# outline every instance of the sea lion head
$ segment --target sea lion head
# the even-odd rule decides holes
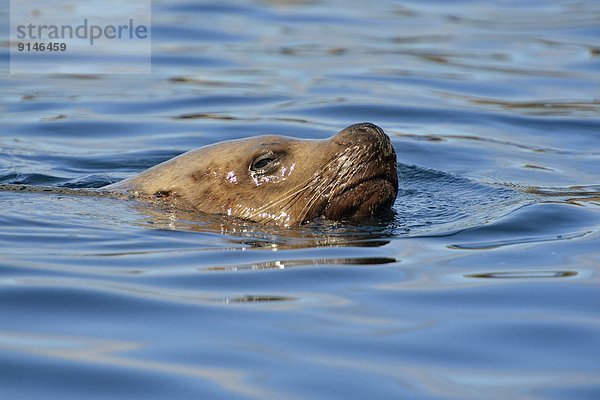
[[[376,215],[391,208],[397,195],[398,187],[396,155],[390,140],[380,127],[370,123],[363,123],[349,126],[327,140],[307,140],[271,135],[222,142],[194,150],[158,165],[140,174],[112,186],[168,200],[173,199],[206,213],[224,214],[263,223],[274,223],[284,225],[298,224],[319,218],[337,221],[352,221]]]

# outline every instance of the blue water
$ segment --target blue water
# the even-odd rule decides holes
[[[161,210],[126,200],[37,193],[0,192],[0,397],[10,399],[351,399],[600,399],[600,46],[600,2],[588,1],[257,1],[221,2],[154,1],[153,9],[153,63],[151,76],[8,75],[8,42],[0,46],[0,182],[73,187],[96,187],[115,182],[190,149],[223,140],[273,133],[306,138],[324,138],[355,122],[372,121],[389,133],[398,155],[400,191],[391,220],[368,226],[321,223],[286,229]]]

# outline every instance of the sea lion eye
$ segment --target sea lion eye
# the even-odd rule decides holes
[[[257,157],[251,164],[250,169],[255,172],[264,172],[273,164],[279,159],[279,155],[272,153],[267,153]]]

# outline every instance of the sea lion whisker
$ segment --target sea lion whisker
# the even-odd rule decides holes
[[[304,181],[293,187],[288,191],[283,193],[284,198],[279,199],[279,201],[284,201],[288,198],[291,192],[291,197],[297,193],[307,189],[314,184],[314,177],[320,176],[328,169],[330,165],[334,163],[337,160],[333,159],[335,160],[330,160],[327,164],[315,172],[311,178]],[[270,206],[271,204],[266,205]]]
[[[313,179],[309,179],[298,185],[294,187],[288,192],[284,193],[283,197],[274,202],[269,203],[264,205],[260,207],[259,212],[263,212],[269,208],[274,206],[291,198],[304,191],[314,184],[314,177],[322,176],[323,172],[329,168],[331,164],[335,163],[335,159],[329,161],[326,165],[313,174]],[[307,201],[307,205],[311,204],[312,199],[317,197],[321,183],[320,185],[313,189],[313,196]],[[306,204],[305,206],[300,212],[302,216],[305,212]]]
[[[322,195],[319,190],[324,183],[321,183],[313,192],[312,196],[308,199],[307,200],[304,206],[300,211],[300,215],[305,219],[309,212],[317,201]]]
[[[315,188],[313,188],[311,197],[307,199],[307,200],[304,206],[300,211],[300,214],[304,219],[308,213],[309,210],[311,209],[318,199],[318,198],[322,196],[322,194],[320,190],[326,183],[325,181],[321,181]]]
[[[327,171],[331,172],[330,168],[333,164],[338,163],[335,165],[334,174],[336,179],[327,180],[327,179],[322,180],[313,192],[312,196],[308,199],[300,214],[304,216],[308,214],[308,212],[313,206],[320,197],[329,197],[334,187],[333,182],[339,180],[338,177],[343,177],[343,173],[341,176],[339,172],[344,164],[340,165],[340,158],[332,160],[323,168],[317,176],[324,176],[323,172]],[[325,194],[321,190],[325,185],[329,185],[330,189]],[[345,153],[349,152],[347,148],[342,155]],[[352,171],[347,169],[346,171]],[[349,173],[355,173],[354,171]]]
[[[294,204],[302,198],[302,193],[306,191],[314,183],[309,180],[301,183],[295,186],[279,199],[270,202],[258,208],[253,214],[256,215],[260,215],[265,213],[270,209],[278,210],[278,205],[284,202],[288,203],[287,211],[283,211],[283,210],[279,213],[272,213],[273,215],[278,214],[280,219],[289,219],[290,217],[289,213],[293,208]],[[302,212],[298,214],[304,218],[305,214]]]
[[[293,187],[282,195],[280,198],[273,201],[265,204],[257,209],[257,211],[263,211],[274,205],[277,205],[291,198],[305,190],[306,190],[311,183],[311,181],[304,181]]]
[[[255,213],[258,214],[263,213],[267,211],[271,208],[278,206],[278,205],[287,201],[293,198],[299,194],[304,190],[305,190],[305,187],[297,187],[297,190],[296,190],[291,193],[287,192],[289,193],[283,197],[267,203],[256,209]]]

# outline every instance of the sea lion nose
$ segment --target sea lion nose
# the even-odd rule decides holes
[[[333,138],[335,142],[348,146],[353,144],[360,145],[358,144],[375,143],[381,149],[382,153],[386,156],[392,155],[394,151],[390,139],[379,126],[369,122],[363,122],[349,126],[341,131]]]

